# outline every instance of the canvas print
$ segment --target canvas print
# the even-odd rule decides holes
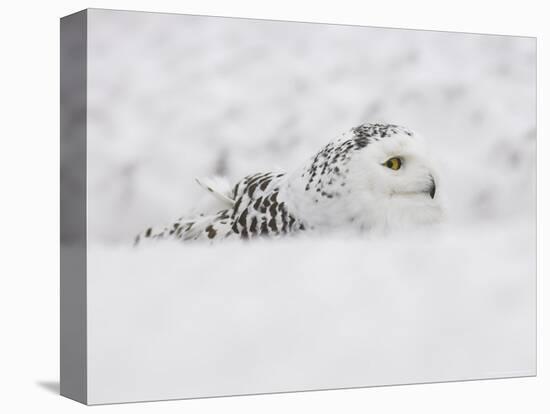
[[[61,393],[88,404],[239,395],[536,375],[536,38],[94,9],[88,9],[61,19],[62,86],[61,195]]]

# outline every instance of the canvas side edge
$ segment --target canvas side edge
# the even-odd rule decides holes
[[[60,208],[60,394],[71,399],[86,404],[88,399],[87,384],[87,333],[86,258],[86,170],[87,68],[87,11],[84,10],[62,18],[60,22]]]

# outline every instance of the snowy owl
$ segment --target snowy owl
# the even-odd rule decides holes
[[[422,137],[403,127],[391,124],[363,124],[350,130],[321,149],[302,167],[292,172],[276,171],[248,175],[232,186],[214,181],[197,181],[210,193],[212,204],[194,216],[181,217],[168,226],[160,229],[149,228],[135,237],[136,244],[145,239],[212,240],[235,238],[249,239],[262,236],[280,236],[292,233],[310,231],[324,232],[351,229],[355,231],[387,231],[392,229],[437,222],[441,220],[443,212],[437,175],[429,159],[426,146]]]

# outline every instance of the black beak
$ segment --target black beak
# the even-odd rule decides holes
[[[436,186],[434,178],[430,174],[431,184],[429,190],[429,194],[432,199],[434,199],[436,191]]]

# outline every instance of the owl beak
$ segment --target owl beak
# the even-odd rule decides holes
[[[428,192],[431,198],[434,199],[436,191],[436,186],[435,181],[432,175],[430,175],[431,184],[430,185]]]

